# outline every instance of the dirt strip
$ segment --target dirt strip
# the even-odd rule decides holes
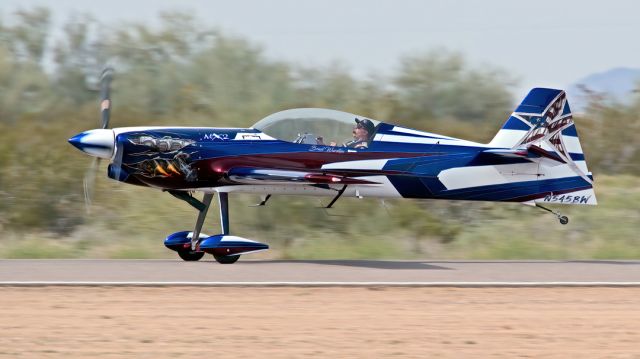
[[[318,357],[323,358],[450,358],[473,357],[640,358],[640,288],[287,288],[225,287],[221,288],[183,287],[146,288],[126,287],[50,287],[30,288],[4,287],[0,290],[0,358],[186,358],[193,357],[284,358]]]

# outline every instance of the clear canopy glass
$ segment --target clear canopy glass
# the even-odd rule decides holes
[[[339,146],[353,139],[353,133],[356,123],[356,119],[361,120],[369,118],[349,113],[335,110],[318,108],[296,108],[275,113],[264,118],[252,126],[252,127],[277,139],[297,143],[314,144],[335,145]],[[381,122],[376,120],[368,119],[376,126]]]

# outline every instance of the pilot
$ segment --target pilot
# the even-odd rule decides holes
[[[368,148],[368,142],[375,129],[375,125],[368,119],[361,119],[355,118],[356,125],[353,130],[353,140],[346,143],[345,146],[353,148]]]

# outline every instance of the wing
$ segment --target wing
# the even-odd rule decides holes
[[[352,184],[367,185],[374,185],[379,183],[341,175],[333,173],[314,171],[286,170],[267,168],[240,167],[234,167],[229,170],[227,174],[228,179],[233,182],[243,184],[299,184],[303,185],[320,184],[337,184],[348,185]]]

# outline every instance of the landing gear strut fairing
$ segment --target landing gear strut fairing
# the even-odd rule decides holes
[[[219,263],[235,263],[242,254],[268,249],[268,245],[232,235],[229,226],[229,195],[233,193],[254,193],[264,196],[260,205],[264,206],[272,195],[305,195],[330,197],[329,208],[342,197],[412,198],[512,202],[519,202],[551,212],[564,225],[569,218],[543,206],[550,204],[596,205],[592,175],[587,166],[565,92],[559,89],[533,88],[490,142],[483,144],[407,128],[344,112],[317,108],[301,108],[282,111],[268,116],[249,128],[167,127],[126,127],[109,129],[111,68],[103,72],[101,84],[102,128],[87,131],[70,138],[69,142],[82,151],[96,158],[85,178],[85,199],[90,200],[93,174],[101,158],[109,160],[108,177],[121,182],[159,189],[187,202],[197,210],[197,220],[193,230],[173,233],[166,238],[165,245],[187,261],[200,260],[205,253],[212,254]],[[202,226],[215,193],[217,194],[222,233],[210,236],[202,234]],[[199,192],[203,194],[201,200],[192,195]]]

